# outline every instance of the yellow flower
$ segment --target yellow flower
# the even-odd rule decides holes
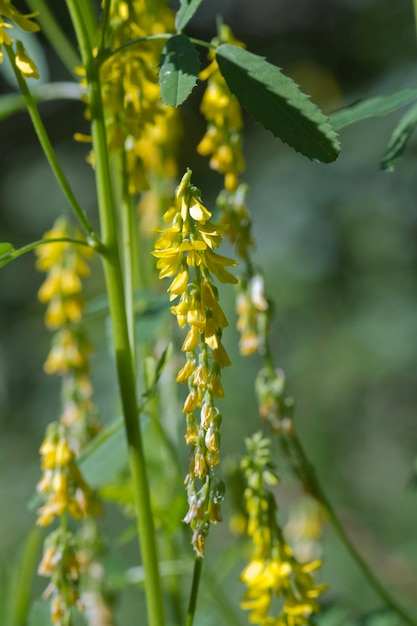
[[[32,78],[39,79],[39,72],[37,67],[33,60],[27,55],[23,45],[19,40],[17,43],[16,57],[15,58],[16,65],[22,74],[27,77]]]

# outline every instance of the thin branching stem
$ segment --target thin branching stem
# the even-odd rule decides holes
[[[26,81],[20,72],[16,65],[14,52],[11,46],[4,46],[21,91],[25,99],[27,109],[31,118],[36,133],[44,153],[53,172],[75,215],[86,232],[92,247],[101,252],[102,246],[98,236],[95,231],[86,214],[81,207],[63,170],[59,162],[37,108],[33,97],[27,85]]]
[[[283,448],[291,457],[291,461],[295,470],[305,483],[309,493],[322,505],[326,512],[329,520],[339,538],[352,558],[360,569],[370,585],[388,608],[394,613],[406,624],[410,626],[417,626],[417,621],[410,616],[397,602],[388,592],[376,577],[372,570],[351,542],[322,487],[312,464],[309,460],[305,452],[300,440],[294,430],[290,429],[284,436],[289,445]]]

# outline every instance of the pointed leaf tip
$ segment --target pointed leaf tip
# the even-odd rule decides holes
[[[173,106],[178,106],[184,102],[188,97],[196,84],[199,70],[199,57],[196,50],[186,35],[180,34],[170,38],[164,47],[162,54],[159,75],[159,79],[162,99],[165,104]]]
[[[408,142],[411,136],[414,132],[417,126],[417,103],[414,103],[408,110],[398,123],[393,132],[380,162],[380,169],[392,172],[402,157]]]
[[[340,152],[340,146],[337,135],[329,120],[299,88],[293,80],[283,74],[279,68],[271,64],[265,59],[242,48],[228,44],[222,44],[217,48],[216,55],[220,70],[230,89],[245,108],[249,111],[256,121],[261,123],[277,137],[310,159],[326,163],[334,161]]]
[[[202,0],[180,0],[180,6],[177,12],[175,19],[175,26],[178,31],[182,31],[191,19],[198,8],[202,2]]]

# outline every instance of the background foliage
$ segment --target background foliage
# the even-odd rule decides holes
[[[415,528],[415,494],[411,488],[417,437],[415,423],[417,352],[413,339],[417,334],[417,283],[416,144],[412,138],[404,158],[394,174],[380,172],[377,164],[400,113],[364,122],[341,131],[342,153],[336,163],[324,166],[306,161],[247,118],[246,158],[249,196],[258,248],[255,258],[266,271],[266,286],[276,305],[272,339],[277,360],[287,372],[290,390],[297,400],[296,421],[303,441],[351,537],[388,587],[410,608],[417,609],[415,594],[417,544]],[[188,29],[193,36],[209,38],[214,34],[216,11],[221,11],[239,39],[246,40],[248,48],[283,68],[327,113],[356,99],[415,85],[416,48],[412,4],[409,0],[258,0],[257,4],[246,0],[204,2]],[[34,270],[34,260],[29,254],[0,272],[0,503],[0,564],[16,558],[35,517],[27,505],[39,476],[37,450],[45,427],[59,409],[59,380],[48,379],[41,369],[51,339],[43,324],[43,307],[35,299],[42,277]],[[0,125],[0,240],[13,242],[17,247],[39,237],[66,206],[38,146],[28,116],[23,113]],[[229,390],[223,404],[223,454],[236,458],[243,450],[243,437],[258,427],[252,383],[259,366],[256,357],[243,360],[236,351],[237,334],[232,327],[224,336],[234,367],[224,375],[224,386]],[[324,578],[332,587],[325,597],[330,613],[320,618],[320,624],[341,624],[377,603],[330,530],[324,536]],[[84,106],[73,102],[42,104],[43,115],[58,152],[83,204],[94,214],[94,189],[90,167],[84,162],[85,146],[73,143],[72,133],[79,130]],[[96,347],[93,368],[96,400],[104,420],[110,423],[117,415],[112,365],[102,333],[106,331],[105,315],[92,315],[86,325]],[[197,108],[201,93],[197,87],[183,109],[186,142],[181,161],[193,168],[195,182],[202,188],[209,207],[219,190],[220,178],[206,170],[204,158],[196,156],[195,148],[205,129]],[[228,588],[236,591],[236,606],[240,595],[239,573],[223,559],[230,535],[226,523],[211,533],[206,581],[202,591],[209,595],[210,586],[225,582],[214,574],[221,560]],[[119,623],[129,624],[139,599],[127,590],[118,602]],[[126,535],[110,557],[115,578],[132,551]],[[52,80],[67,80],[66,71],[44,43],[43,50]],[[110,507],[103,524],[115,538],[126,529],[124,520]],[[286,483],[278,488],[282,519],[286,519],[295,492]],[[87,284],[90,298],[99,297],[103,290],[99,262]],[[143,321],[156,337],[160,313]],[[214,623],[215,615],[208,608],[199,623]],[[11,89],[5,77],[1,78],[1,92]],[[227,315],[233,321],[233,304],[230,300]],[[62,12],[62,24],[69,26],[68,16]],[[277,454],[281,475],[287,476]],[[336,601],[341,609],[336,613],[331,607]]]

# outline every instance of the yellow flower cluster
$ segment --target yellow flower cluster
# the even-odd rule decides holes
[[[163,43],[156,41],[140,43],[121,50],[104,62],[101,71],[101,79],[110,150],[124,152],[126,156],[126,166],[129,177],[129,194],[134,195],[148,188],[150,180],[153,176],[167,178],[176,176],[176,150],[179,137],[179,114],[175,109],[168,107],[161,101],[158,80],[157,69]],[[111,4],[109,23],[109,40],[107,44],[114,50],[134,39],[164,33],[175,32],[173,11],[169,9],[165,0],[150,3],[145,0],[118,1]]]
[[[68,445],[66,429],[62,424],[52,423],[48,427],[45,438],[40,448],[40,453],[42,458],[41,465],[43,475],[37,485],[37,490],[46,501],[38,511],[38,526],[48,526],[58,517],[68,513],[75,519],[83,519],[94,506],[91,491],[77,467],[74,453]]]
[[[51,348],[44,366],[46,373],[60,375],[62,379],[62,410],[60,421],[49,425],[43,442],[40,448],[42,476],[36,488],[45,501],[38,511],[37,523],[41,526],[49,526],[55,519],[60,518],[61,527],[46,538],[39,574],[52,578],[43,596],[51,599],[51,620],[60,626],[68,626],[72,606],[82,607],[78,590],[82,564],[76,538],[67,529],[67,518],[70,514],[75,520],[84,520],[89,515],[98,515],[100,508],[77,466],[76,457],[84,445],[95,435],[99,428],[92,396],[93,391],[89,375],[89,357],[91,346],[85,337],[80,324],[84,306],[84,301],[81,294],[83,278],[90,273],[85,259],[93,253],[87,246],[74,244],[66,240],[73,234],[65,219],[59,218],[45,237],[47,242],[37,248],[37,267],[48,274],[38,293],[40,301],[48,305],[45,318],[47,326],[55,331]]]
[[[13,5],[10,0],[0,0],[0,64],[3,60],[3,56],[2,45],[11,46],[14,41],[9,32],[13,27],[13,22],[23,30],[27,32],[36,32],[40,30],[39,26],[31,19],[37,16],[37,13],[23,14],[17,9]],[[35,63],[27,54],[22,43],[17,41],[15,61],[18,68],[22,74],[27,77],[39,78],[39,73]]]
[[[95,417],[96,410],[91,398],[93,392],[89,376],[89,357],[91,347],[82,330],[80,323],[84,306],[84,301],[81,295],[82,287],[82,278],[89,275],[89,267],[84,260],[94,254],[89,247],[75,245],[65,241],[53,241],[37,248],[37,269],[47,272],[47,276],[38,293],[39,300],[48,305],[44,321],[48,327],[57,331],[53,338],[52,346],[45,363],[44,368],[47,374],[57,374],[63,376],[63,409],[61,421],[67,428],[71,446],[76,453],[99,430]],[[53,240],[67,238],[71,233],[66,219],[59,218],[52,229],[45,234],[44,238]]]
[[[207,80],[207,86],[204,93],[201,106],[201,111],[208,123],[207,129],[197,148],[198,152],[204,156],[210,156],[210,167],[225,176],[225,188],[230,191],[235,191],[238,185],[238,176],[245,166],[241,145],[242,141],[241,131],[243,123],[241,109],[238,101],[231,93],[224,79],[221,74],[216,60],[212,60],[211,64],[199,74],[200,80]],[[234,38],[229,28],[223,25],[220,30],[220,34],[217,43],[232,43],[243,47],[243,44]]]
[[[305,626],[310,623],[310,616],[320,610],[317,598],[326,588],[326,584],[316,584],[312,573],[322,565],[319,559],[302,564],[295,558],[281,531],[276,518],[276,505],[273,495],[267,486],[278,482],[270,462],[270,442],[259,433],[246,441],[249,455],[242,460],[242,466],[247,482],[245,497],[248,520],[247,532],[254,544],[254,549],[252,559],[242,572],[241,579],[247,588],[241,604],[242,608],[250,611],[249,622],[261,626]],[[275,597],[282,598],[282,605],[278,615],[273,615],[273,601]]]
[[[215,275],[221,283],[236,283],[236,279],[225,267],[236,265],[233,260],[220,255],[213,250],[221,244],[224,227],[210,221],[211,213],[202,203],[199,190],[191,184],[191,171],[188,169],[177,189],[174,204],[163,216],[169,227],[162,230],[153,253],[158,259],[157,266],[160,271],[160,278],[173,278],[168,290],[171,300],[180,299],[171,309],[181,329],[188,325],[189,329],[181,348],[186,354],[186,362],[176,377],[177,382],[188,383],[189,391],[183,407],[187,422],[185,439],[188,445],[194,447],[186,480],[189,508],[185,520],[194,529],[193,544],[198,554],[203,555],[205,541],[210,523],[220,521],[220,503],[223,496],[223,487],[221,481],[214,477],[213,468],[220,463],[219,452],[221,415],[215,405],[214,399],[225,396],[221,381],[221,369],[231,364],[222,342],[222,332],[228,323],[218,300],[218,292],[211,275]],[[199,418],[195,415],[198,408],[200,413]]]
[[[79,322],[82,316],[83,302],[81,295],[82,286],[81,279],[89,275],[89,269],[84,258],[93,256],[92,250],[86,246],[75,246],[68,242],[62,241],[39,246],[36,251],[38,257],[37,268],[42,271],[48,272],[47,278],[38,292],[39,301],[48,304],[45,320],[47,326],[52,329],[60,328],[71,322]],[[63,218],[59,218],[55,223],[52,229],[44,234],[44,239],[61,239],[68,238],[70,234],[67,221]]]
[[[67,626],[70,622],[71,606],[77,606],[81,611],[83,607],[80,600],[78,587],[82,568],[77,555],[72,534],[59,528],[48,536],[45,542],[45,547],[41,563],[38,568],[38,575],[50,578],[50,582],[42,595],[44,599],[51,599],[51,618],[53,623],[62,626]]]

